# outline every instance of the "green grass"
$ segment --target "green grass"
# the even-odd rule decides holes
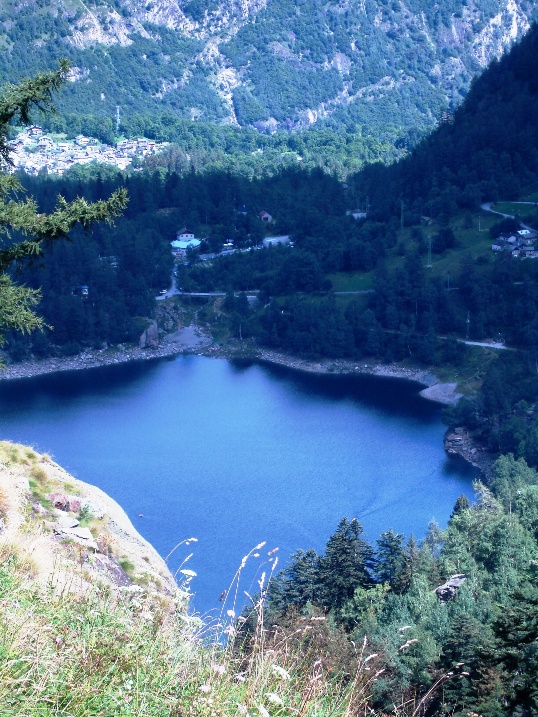
[[[334,291],[353,291],[368,290],[372,288],[373,284],[373,275],[369,272],[338,272],[327,275],[329,279],[332,283]]]
[[[331,668],[328,650],[335,641],[325,623],[307,618],[274,632],[263,628],[263,597],[252,605],[252,633],[240,633],[224,609],[218,627],[210,631],[200,619],[186,614],[184,597],[180,592],[174,605],[151,593],[118,593],[93,587],[83,593],[64,591],[60,593],[34,583],[29,577],[33,568],[16,545],[0,544],[0,714],[4,717],[237,717],[248,714],[264,717],[349,717],[361,713],[374,714],[368,707],[376,678],[386,665],[386,658],[375,655],[366,642],[358,648],[352,665],[344,676]],[[241,567],[233,578],[239,580]]]
[[[513,202],[499,202],[492,205],[492,210],[505,214],[509,214],[515,216],[521,216],[531,211],[535,208],[535,204],[521,204]]]
[[[464,215],[460,215],[454,218],[450,225],[456,235],[457,246],[440,254],[431,253],[431,266],[427,270],[434,276],[445,277],[449,274],[454,276],[459,272],[463,256],[475,260],[482,256],[485,262],[492,260],[491,253],[491,237],[489,233],[489,228],[499,221],[499,217],[487,212],[479,212],[472,216],[472,227],[467,227]],[[353,291],[372,289],[374,272],[339,272],[327,275],[333,285],[333,291]],[[407,227],[403,230],[399,231],[397,245],[389,250],[385,259],[388,271],[393,272],[404,264],[406,256],[401,256],[398,249],[398,245],[402,241],[408,254],[417,250],[418,244],[412,237],[412,227]],[[420,226],[427,246],[429,237],[433,238],[440,228],[438,224],[432,222],[431,226]],[[422,256],[423,266],[427,268],[428,256],[425,252]]]
[[[127,559],[121,559],[120,561],[119,559],[119,564],[123,570],[127,575],[132,576],[133,572],[134,572],[135,566],[132,562]]]

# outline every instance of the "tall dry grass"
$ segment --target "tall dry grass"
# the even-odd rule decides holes
[[[264,627],[264,614],[268,580],[260,579],[260,593],[252,603],[255,629],[246,640],[232,608],[224,606],[219,621],[211,626],[186,612],[184,601],[188,586],[182,585],[172,608],[156,594],[126,589],[117,591],[96,587],[81,594],[72,589],[56,590],[53,582],[47,587],[40,586],[32,579],[33,569],[13,544],[0,544],[0,714],[4,717],[88,717],[92,715],[107,717],[134,715],[142,717],[220,717],[245,716],[348,717],[361,714],[367,707],[372,686],[382,670],[381,657],[370,654],[366,641],[357,649],[352,673],[336,674],[318,645],[316,635],[326,627],[314,616],[289,629],[275,630]]]

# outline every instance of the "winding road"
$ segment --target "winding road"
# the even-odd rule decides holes
[[[481,209],[488,212],[498,215],[502,217],[511,219],[515,219],[515,215],[508,214],[497,211],[492,209],[493,204],[502,203],[499,201],[497,202],[488,202],[481,204]],[[525,202],[519,201],[517,202],[509,202],[513,204],[527,205],[537,207],[537,202]],[[520,225],[525,229],[532,231],[535,231],[535,229],[525,224],[520,221]]]

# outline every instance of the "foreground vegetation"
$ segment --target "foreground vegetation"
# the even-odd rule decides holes
[[[38,466],[51,459],[37,456],[32,450],[3,444],[0,504],[0,712],[7,717],[99,716],[174,717],[242,716],[281,717],[350,717],[366,713],[405,716],[479,713],[485,717],[538,714],[538,695],[536,681],[538,630],[538,474],[521,461],[505,456],[496,463],[490,490],[478,483],[476,503],[459,498],[446,531],[431,523],[423,542],[387,530],[373,547],[363,539],[359,521],[342,519],[321,556],[312,550],[299,550],[280,573],[261,574],[258,593],[239,617],[232,602],[239,591],[243,566],[265,550],[263,542],[245,556],[225,597],[219,618],[208,624],[186,610],[191,574],[182,570],[183,582],[175,595],[135,584],[119,588],[87,575],[99,555],[53,539],[46,522],[6,488],[12,475],[29,475],[35,499]],[[434,590],[456,573],[461,582],[449,596]],[[43,562],[51,565],[47,579],[43,581]]]
[[[318,644],[323,632],[317,619],[308,620],[295,630],[264,630],[262,597],[254,604],[255,634],[246,642],[237,631],[231,609],[216,625],[207,626],[199,619],[186,613],[184,590],[172,599],[151,591],[110,588],[96,582],[90,587],[83,578],[84,567],[93,555],[81,554],[79,569],[72,572],[70,582],[59,589],[54,571],[46,585],[38,583],[34,550],[47,531],[29,516],[15,535],[0,532],[0,713],[6,717],[52,716],[149,717],[231,717],[237,715],[337,717],[356,715],[370,703],[372,688],[383,668],[365,640],[346,667],[336,670],[329,663],[327,645]],[[5,519],[10,497],[1,491],[0,511]],[[56,555],[58,567],[64,561]]]

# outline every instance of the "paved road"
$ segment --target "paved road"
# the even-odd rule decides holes
[[[513,215],[499,212],[491,208],[493,204],[498,203],[499,202],[489,202],[481,204],[481,209],[506,218],[514,219],[516,217]],[[532,202],[512,202],[510,203],[527,205],[536,206],[536,203]],[[521,226],[525,229],[532,231],[535,231],[535,229],[521,222],[520,221]]]
[[[183,294],[177,287],[176,282],[176,276],[174,270],[171,275],[171,285],[169,289],[164,294],[160,294],[156,296],[156,300],[163,300],[169,298],[173,296]]]
[[[461,340],[464,344],[468,345],[477,346],[487,347],[502,350],[515,350],[501,343],[495,342],[490,343],[486,342],[478,342],[465,340]]]

